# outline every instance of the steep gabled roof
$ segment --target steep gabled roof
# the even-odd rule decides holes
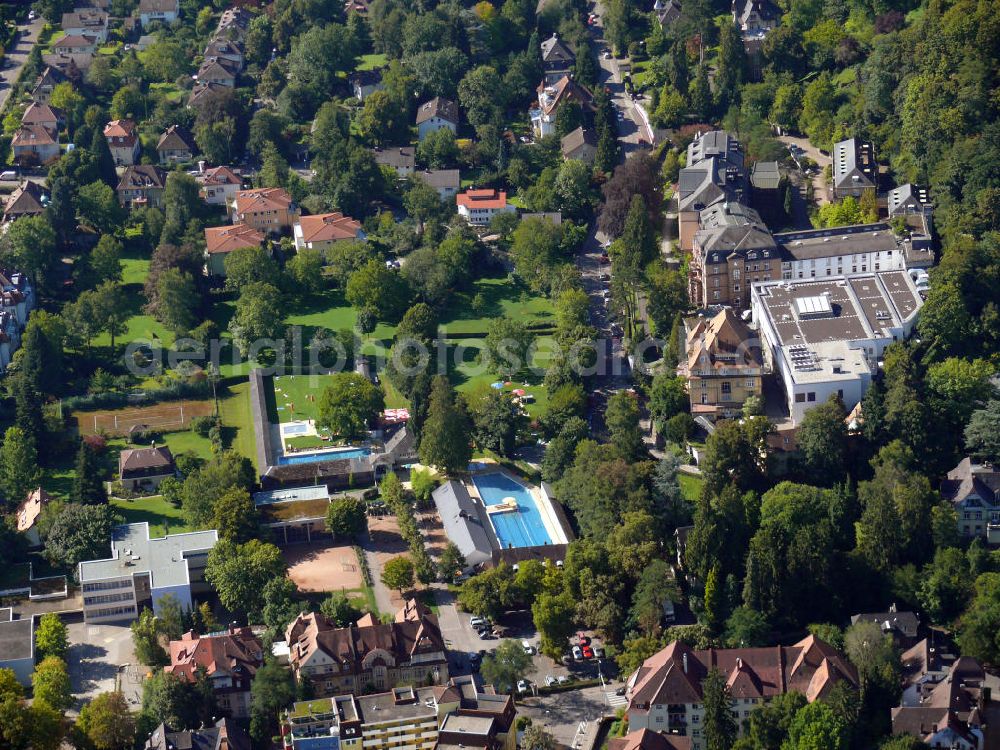
[[[135,471],[144,471],[152,469],[159,469],[170,470],[174,465],[174,460],[170,449],[165,446],[152,446],[147,448],[129,449],[121,451],[119,458],[119,469],[122,474]]]
[[[197,669],[204,669],[208,676],[223,675],[247,680],[251,679],[263,662],[263,646],[261,640],[248,628],[231,627],[227,632],[201,636],[191,631],[184,634],[181,639],[170,641],[169,648],[171,664],[164,670],[193,683],[197,678]]]
[[[712,318],[700,318],[688,335],[687,352],[687,371],[736,366],[751,367],[762,367],[763,363],[762,353],[759,344],[751,346],[757,339],[747,326],[731,308],[725,307]],[[702,355],[707,355],[708,361],[702,362]]]
[[[553,33],[553,36],[541,42],[541,54],[543,63],[558,62],[563,62],[570,66],[575,60],[575,54],[559,39],[557,34]]]
[[[131,165],[126,168],[120,180],[117,190],[142,189],[164,189],[167,177],[166,171],[154,165]]]
[[[457,104],[450,100],[440,97],[436,97],[421,105],[416,115],[416,124],[418,125],[434,117],[438,117],[452,123],[457,125],[459,121],[459,109]]]
[[[639,729],[619,738],[608,739],[608,750],[690,750],[692,746],[692,741],[690,737],[675,735],[666,735],[646,729]]]
[[[25,215],[39,215],[45,210],[43,188],[36,183],[29,180],[23,183],[11,193],[6,203],[3,217],[10,219]]]
[[[46,127],[40,124],[23,125],[15,132],[12,141],[12,147],[25,147],[43,145],[53,145],[59,143],[54,136]]]
[[[176,125],[172,125],[162,134],[155,150],[160,151],[168,150],[177,151],[185,151],[196,152],[196,147],[193,135],[187,129],[182,126]]]

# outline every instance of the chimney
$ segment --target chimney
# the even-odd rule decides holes
[[[894,602],[890,605],[889,610],[889,612],[894,613],[898,612],[897,611],[897,606],[895,602]]]
[[[687,674],[688,672],[688,657],[685,652],[682,656],[682,664],[684,673]]]
[[[743,665],[743,661],[741,657],[737,657],[736,663],[737,669],[742,669]]]
[[[206,164],[205,160],[199,160],[198,163],[198,173],[200,174],[204,174],[205,170],[205,166]]]

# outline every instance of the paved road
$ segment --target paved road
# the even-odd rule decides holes
[[[14,84],[17,80],[44,24],[43,19],[39,18],[30,24],[19,24],[18,29],[18,35],[16,43],[11,49],[7,50],[4,60],[5,66],[0,72],[0,111],[5,106]]]
[[[600,84],[609,90],[616,110],[622,113],[624,117],[618,121],[619,139],[623,153],[627,154],[638,149],[641,141],[645,141],[639,124],[642,120],[636,109],[636,105],[625,90],[617,59],[610,55],[610,47],[603,38],[603,18],[604,8],[599,2],[592,6],[597,17],[594,25],[590,26],[599,65]]]

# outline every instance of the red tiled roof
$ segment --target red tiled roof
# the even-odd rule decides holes
[[[263,647],[259,638],[248,628],[232,628],[226,633],[200,636],[192,631],[184,634],[180,640],[172,640],[169,645],[171,665],[164,670],[193,683],[197,678],[196,672],[200,667],[210,676],[221,674],[240,677],[249,681],[263,662]]]
[[[208,228],[204,229],[206,241],[206,252],[210,254],[223,253],[228,253],[238,249],[260,246],[264,241],[264,236],[262,232],[247,225],[241,224]]]
[[[199,175],[197,179],[204,186],[229,185],[242,185],[242,180],[229,166],[219,166],[212,168],[206,169],[203,174]]]
[[[20,127],[15,133],[12,140],[12,147],[28,146],[47,145],[57,144],[57,140],[53,136],[46,127],[40,124],[28,124]]]
[[[456,195],[456,201],[457,205],[469,208],[503,208],[507,206],[506,192],[493,189],[481,189],[477,190],[470,190]]]
[[[264,211],[283,210],[289,209],[292,203],[292,197],[282,188],[265,188],[261,189],[242,190],[238,192],[235,200],[237,212],[241,214]]]
[[[319,242],[343,240],[356,238],[361,229],[361,223],[339,212],[325,214],[300,217],[299,223],[301,230],[303,241],[308,242]]]

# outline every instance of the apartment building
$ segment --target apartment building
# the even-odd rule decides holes
[[[874,144],[857,138],[851,138],[834,144],[832,161],[833,199],[840,199],[848,196],[859,198],[865,190],[876,190],[878,182],[878,166],[875,159]]]
[[[293,226],[293,236],[295,244],[297,250],[308,249],[327,250],[339,242],[358,240],[362,241],[367,238],[360,222],[339,212],[324,214],[314,215],[301,217]]]
[[[747,397],[762,395],[763,360],[759,342],[756,336],[731,308],[724,308],[712,317],[702,315],[685,320],[685,350],[677,373],[687,378],[692,413],[715,417],[732,417],[739,414]]]
[[[431,750],[435,748],[481,748],[485,750],[513,750],[516,746],[516,709],[512,698],[481,687],[473,676],[453,679],[448,685],[428,687],[400,687],[387,692],[363,696],[344,695],[295,703],[282,718],[283,747],[298,750]]]
[[[281,188],[263,188],[261,189],[241,190],[237,192],[232,204],[232,220],[234,224],[241,223],[259,230],[276,234],[285,231],[290,231],[299,217],[299,211],[288,192]]]
[[[743,201],[748,187],[741,144],[725,131],[711,131],[700,135],[689,145],[687,155],[687,166],[679,172],[677,193],[679,241],[681,249],[686,252],[692,252],[695,234],[701,227],[701,212],[717,203],[730,203]]]
[[[211,530],[169,535],[151,539],[147,522],[120,525],[112,531],[110,558],[79,562],[78,577],[83,595],[83,614],[87,624],[135,619],[142,607],[150,607],[157,613],[160,600],[169,593],[175,596],[184,610],[193,608],[193,594],[210,590],[203,577],[208,554],[218,540],[217,531]]]
[[[321,613],[302,614],[287,627],[286,636],[290,665],[298,677],[309,677],[318,696],[331,696],[346,692],[364,692],[411,684],[444,683],[449,677],[446,649],[436,616],[416,600],[410,599],[396,615],[394,623],[378,623],[370,614],[348,627],[338,628]]]
[[[706,747],[702,731],[704,715],[702,682],[712,668],[718,669],[726,679],[731,694],[733,717],[742,722],[756,706],[786,692],[796,691],[805,695],[809,702],[824,698],[835,684],[842,681],[857,687],[858,677],[855,669],[839,651],[814,636],[809,636],[793,645],[757,648],[694,650],[677,640],[648,659],[628,678],[626,692],[628,702],[626,713],[631,731],[645,730],[690,737],[692,750],[701,750]]]
[[[172,640],[169,645],[170,663],[164,670],[189,683],[195,683],[202,672],[210,682],[218,708],[226,714],[239,719],[250,718],[251,684],[258,668],[262,666],[264,657],[262,641],[250,628],[230,626],[226,631],[201,635],[190,630],[177,640]]]
[[[784,387],[789,413],[794,424],[799,424],[808,409],[827,400],[832,395],[837,395],[849,412],[861,401],[877,368],[877,363],[887,346],[908,336],[915,326],[922,299],[909,275],[904,271],[895,270],[853,275],[842,275],[804,280],[773,281],[753,285],[751,302],[753,318],[764,350],[765,362],[779,377]]]
[[[258,248],[264,245],[266,239],[264,233],[252,227],[242,224],[235,224],[216,227],[209,227],[204,230],[206,245],[205,253],[207,273],[211,276],[218,277],[226,277],[225,260],[231,252],[241,249],[252,248]]]

